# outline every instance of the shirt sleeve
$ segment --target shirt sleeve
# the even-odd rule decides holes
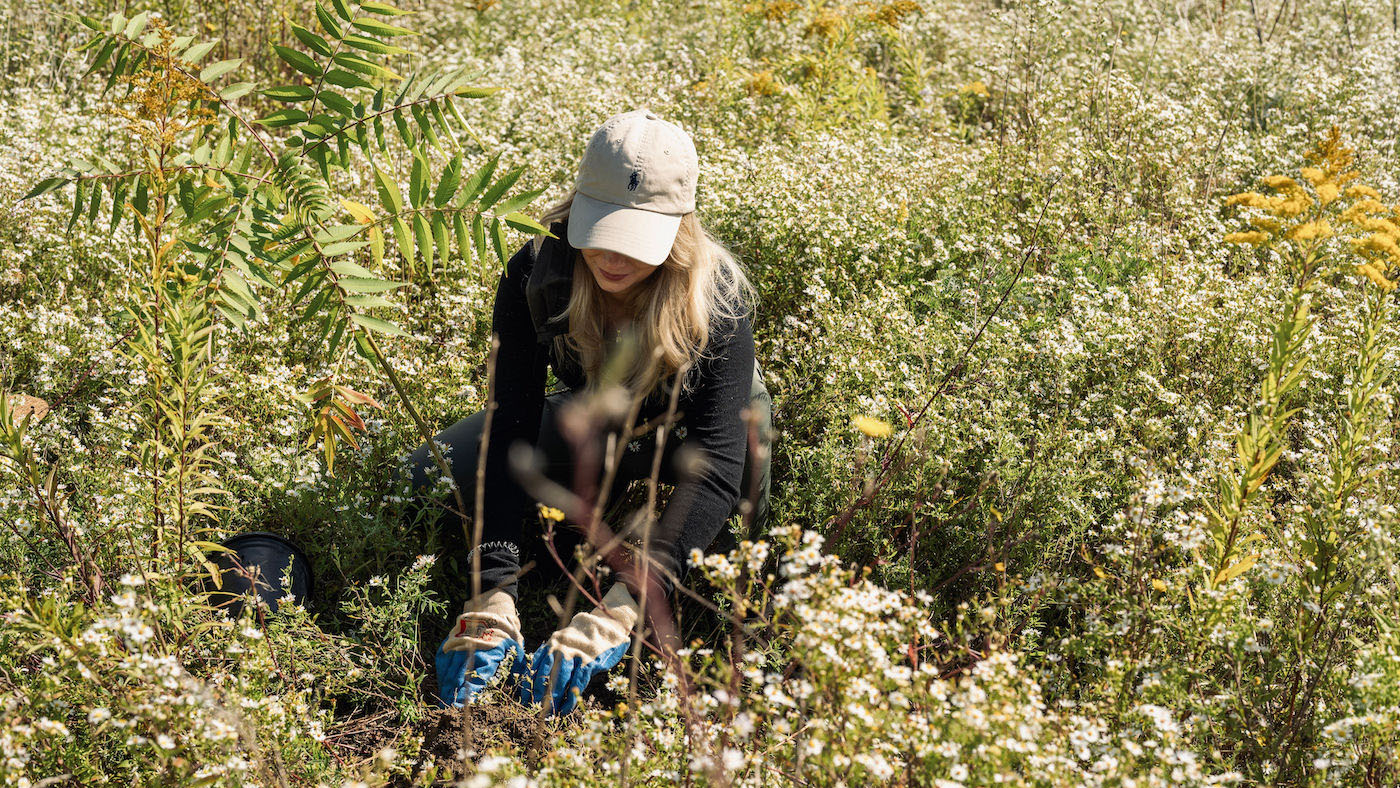
[[[509,449],[516,442],[537,444],[544,399],[547,353],[537,342],[524,291],[525,283],[534,262],[534,244],[528,241],[509,261],[499,282],[494,302],[492,329],[500,342],[495,365],[494,400],[497,404],[492,419],[486,457],[483,513],[487,523],[505,522],[525,516],[529,501],[527,493],[513,481],[508,462]],[[474,492],[476,479],[458,482]]]
[[[658,524],[659,537],[671,545],[672,571],[683,575],[691,549],[705,550],[715,539],[738,503],[748,445],[748,426],[742,415],[748,405],[754,371],[754,344],[750,319],[746,316],[726,323],[713,337],[705,359],[701,360],[695,387],[683,402],[687,432],[684,444],[701,452],[699,473],[681,474]]]

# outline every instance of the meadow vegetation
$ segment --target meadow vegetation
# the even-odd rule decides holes
[[[956,786],[1393,785],[1400,781],[1400,612],[1395,283],[1400,280],[1400,22],[1389,0],[1057,0],[667,0],[47,2],[6,1],[0,44],[0,785],[685,785]],[[587,135],[610,114],[645,105],[693,133],[701,159],[698,210],[745,264],[760,292],[754,338],[775,409],[773,526],[695,559],[680,614],[682,673],[643,653],[564,720],[540,718],[502,686],[465,714],[435,710],[431,654],[470,589],[463,541],[392,480],[396,459],[487,401],[491,303],[502,260],[538,232],[538,213],[567,191]],[[202,594],[214,542],[246,530],[278,531],[307,547],[318,582],[315,597],[229,619]],[[529,648],[552,629],[562,584],[530,580],[522,602]],[[445,478],[436,498],[461,505]]]

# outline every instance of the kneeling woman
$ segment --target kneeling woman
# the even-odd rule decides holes
[[[750,320],[751,288],[735,258],[705,230],[694,211],[698,161],[693,141],[684,130],[642,109],[610,117],[589,139],[572,192],[541,219],[556,237],[535,237],[510,258],[494,299],[493,330],[499,338],[494,412],[487,444],[478,596],[469,600],[435,657],[442,702],[452,706],[471,700],[503,666],[519,675],[522,700],[548,702],[559,714],[571,710],[590,679],[617,664],[626,653],[639,612],[640,575],[624,570],[597,606],[577,614],[526,659],[515,599],[526,522],[533,522],[531,498],[509,467],[508,453],[517,442],[533,446],[545,477],[571,489],[578,487],[577,446],[565,438],[557,415],[570,397],[595,388],[615,341],[626,331],[641,346],[621,378],[633,397],[641,400],[638,425],[665,419],[677,384],[676,429],[664,440],[661,479],[676,486],[650,537],[650,588],[669,593],[668,578],[682,576],[692,550],[706,550],[745,500],[754,502],[753,524],[760,529],[767,515],[770,400],[758,375]],[[487,415],[483,410],[456,423],[435,437],[447,450],[454,476],[466,496],[475,491],[477,457]],[[627,442],[609,494],[652,473],[655,434]],[[415,488],[427,485],[435,465],[426,443],[408,458]],[[547,364],[566,389],[545,395]],[[674,463],[688,454],[701,462]]]

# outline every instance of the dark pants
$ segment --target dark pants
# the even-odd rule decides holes
[[[516,579],[520,572],[522,547],[536,548],[530,551],[545,555],[542,542],[526,545],[526,539],[544,535],[540,516],[531,510],[520,521],[483,523],[481,542],[481,589],[499,588],[516,596]],[[771,477],[769,448],[772,440],[771,399],[756,368],[749,403],[757,416],[758,436],[765,450],[756,453],[752,445],[746,457],[739,501],[731,515],[737,514],[746,500],[755,501],[750,526],[751,535],[763,534],[768,520]],[[436,441],[450,448],[445,451],[469,514],[472,509],[476,483],[478,452],[485,419],[484,409],[460,420],[434,436]],[[568,390],[546,396],[536,448],[545,477],[572,490],[575,480],[574,452],[559,431],[557,419],[560,410],[574,393]],[[617,502],[631,482],[649,479],[654,458],[656,433],[653,429],[645,436],[631,441],[622,456],[607,502]],[[441,474],[425,442],[400,462],[400,473],[410,473],[414,492],[419,494],[415,504],[422,504],[421,491],[434,483]],[[686,444],[683,416],[665,440],[658,481],[673,485],[679,476],[673,462],[678,450]],[[670,539],[653,537],[650,554],[676,576],[684,575],[687,557],[674,555],[673,544],[677,541],[693,542],[672,534]],[[556,529],[556,549],[566,561],[578,539],[568,524],[561,523]],[[447,527],[462,531],[461,519],[449,511],[443,520]],[[713,546],[728,547],[733,540],[727,531],[721,531]],[[609,435],[598,435],[600,457]],[[540,562],[553,564],[552,557]],[[517,483],[511,473],[511,484]]]

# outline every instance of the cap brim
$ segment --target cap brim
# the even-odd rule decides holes
[[[572,247],[579,249],[590,248],[614,251],[653,266],[661,265],[670,254],[682,217],[600,201],[577,192],[572,202],[568,220],[567,240]]]

